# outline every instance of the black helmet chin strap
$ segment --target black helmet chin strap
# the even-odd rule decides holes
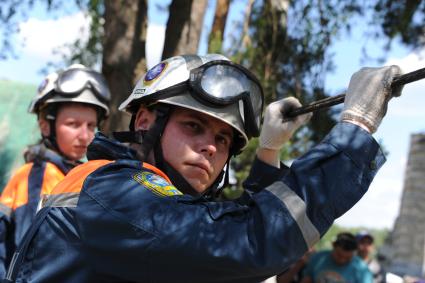
[[[226,169],[223,170],[214,182],[203,194],[204,197],[210,200],[214,200],[218,199],[226,186],[228,186],[229,182],[230,159],[230,156],[225,165]],[[220,186],[221,181],[224,183]],[[224,175],[224,180],[223,178]]]
[[[138,150],[139,160],[143,162],[147,160],[149,154],[154,148],[156,143],[159,143],[163,132],[168,121],[169,115],[171,110],[170,107],[164,104],[158,104],[155,109],[156,117],[155,122],[149,130],[139,130],[135,131],[131,129],[129,130],[131,131],[113,132],[112,134],[115,139],[121,142],[132,143],[138,144],[142,146],[141,150]],[[134,114],[130,123],[134,126],[135,120]]]
[[[47,136],[42,135],[42,143],[48,148],[55,151],[60,154],[60,155],[65,156],[63,152],[60,149],[58,143],[57,145],[56,132],[56,121],[57,111],[58,107],[52,105],[50,109],[47,111],[50,113],[46,115],[45,120],[47,120],[50,128],[49,135]]]

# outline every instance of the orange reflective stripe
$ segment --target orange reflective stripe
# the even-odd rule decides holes
[[[113,162],[109,160],[94,160],[85,163],[76,167],[70,171],[64,179],[51,191],[51,195],[67,193],[78,193],[81,191],[83,183],[89,174],[90,174],[100,167]]]
[[[142,166],[145,168],[150,170],[154,172],[158,175],[159,175],[163,178],[167,180],[168,183],[172,184],[172,183],[166,174],[156,167],[148,163],[146,163],[144,162]]]
[[[28,182],[29,174],[34,163],[27,163],[18,169],[6,186],[3,191],[0,197],[0,202],[4,205],[14,210],[18,207],[24,205],[28,202]]]
[[[42,195],[46,194],[50,194],[54,187],[62,180],[63,180],[65,176],[61,170],[52,163],[48,162],[45,169],[43,179],[43,183],[40,194]]]

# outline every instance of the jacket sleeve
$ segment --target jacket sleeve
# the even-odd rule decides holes
[[[298,225],[300,229],[305,231],[304,235],[307,243],[311,246],[315,240],[309,241],[306,234],[315,230],[321,236],[326,232],[335,219],[339,217],[357,203],[366,192],[375,175],[384,162],[385,158],[379,146],[372,136],[361,128],[350,123],[338,123],[322,142],[298,159],[293,162],[289,173],[280,181],[265,189],[276,195],[294,215],[294,218],[299,220]],[[306,214],[295,216],[300,209]]]
[[[370,135],[356,126],[340,122],[321,143],[293,163],[288,173],[281,176],[264,189],[246,193],[243,198],[235,201],[209,202],[187,196],[162,197],[154,193],[153,184],[135,187],[132,173],[110,167],[91,175],[86,181],[80,196],[76,218],[84,247],[85,256],[99,272],[131,281],[180,282],[258,282],[283,270],[300,257],[325,233],[334,220],[350,208],[362,197],[384,159],[377,144]],[[115,189],[105,191],[105,184]]]
[[[289,168],[285,164],[281,163],[279,169],[266,163],[255,157],[254,161],[252,165],[248,176],[244,182],[243,186],[246,191],[254,193],[259,191],[270,185],[274,182],[281,179],[283,176],[289,172]]]

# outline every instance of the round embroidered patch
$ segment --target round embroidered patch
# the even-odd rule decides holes
[[[160,176],[156,174],[149,172],[141,172],[141,173],[134,174],[133,179],[154,193],[159,196],[167,196],[182,195],[182,193],[173,186],[166,180]]]
[[[167,67],[167,63],[165,62],[163,62],[156,65],[147,72],[144,78],[144,81],[145,85],[149,85],[150,84],[161,75],[166,68]]]

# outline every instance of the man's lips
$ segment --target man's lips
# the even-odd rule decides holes
[[[74,147],[76,150],[85,151],[87,150],[87,146],[77,145],[78,146],[74,146]]]
[[[206,171],[205,172],[209,177],[211,174],[209,168],[207,165],[200,163],[189,163],[190,166],[196,167],[202,170],[202,171]]]

